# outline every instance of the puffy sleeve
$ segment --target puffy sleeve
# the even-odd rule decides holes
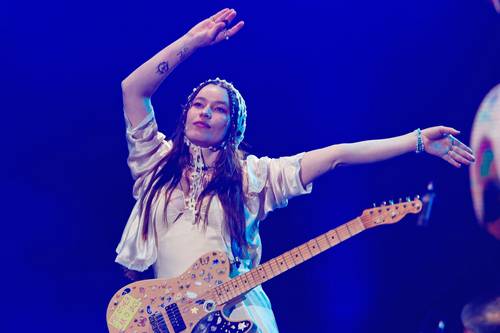
[[[115,261],[116,262],[130,269],[138,271],[145,271],[150,266],[155,263],[157,256],[156,242],[153,228],[148,228],[148,236],[145,241],[142,237],[143,216],[139,211],[139,201],[137,201],[134,207],[123,232],[120,242],[117,247],[116,250],[117,255]]]
[[[132,127],[130,122],[125,115],[126,127],[126,135],[129,154],[127,160],[133,179],[135,180],[133,188],[133,195],[135,199],[139,198],[148,182],[153,170],[157,167],[159,163],[170,151],[172,147],[172,142],[165,140],[165,135],[158,131],[158,127],[155,119],[154,112],[150,112],[137,126]]]
[[[257,199],[258,201],[258,207],[254,206],[249,208],[255,211],[258,220],[263,220],[271,210],[287,206],[288,200],[296,196],[312,192],[312,182],[304,187],[300,178],[300,162],[304,154],[304,152],[296,155],[287,157],[283,157],[275,159],[267,157],[258,158],[250,154],[246,160],[246,169],[248,186],[247,193],[251,201]]]
[[[132,127],[130,122],[125,115],[126,127],[126,134],[129,153],[127,161],[133,178],[135,180],[133,188],[133,196],[137,200],[124,229],[120,242],[116,248],[117,256],[115,260],[118,263],[130,269],[141,271],[145,270],[157,260],[157,252],[155,240],[154,228],[148,228],[148,235],[146,241],[142,237],[142,230],[144,222],[144,216],[140,210],[140,203],[139,198],[142,194],[150,180],[154,171],[162,159],[168,154],[172,147],[171,141],[165,141],[165,135],[158,131],[153,111],[149,115],[136,126]]]

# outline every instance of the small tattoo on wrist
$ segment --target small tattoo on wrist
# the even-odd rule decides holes
[[[189,48],[187,47],[183,47],[177,54],[177,57],[178,55],[181,61],[182,61],[188,56]]]
[[[168,72],[169,68],[168,62],[164,61],[166,62],[161,62],[157,67],[157,73],[160,74],[164,74]]]

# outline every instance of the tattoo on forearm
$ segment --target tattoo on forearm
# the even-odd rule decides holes
[[[161,62],[157,67],[157,73],[160,74],[164,74],[168,72],[169,68],[168,62],[164,61],[166,62]]]
[[[188,47],[184,47],[177,53],[177,57],[178,55],[181,61],[182,61],[187,57],[189,52],[189,48]]]

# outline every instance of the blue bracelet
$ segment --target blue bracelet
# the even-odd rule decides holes
[[[425,151],[425,149],[424,145],[420,128],[417,128],[416,130],[417,140],[416,147],[416,151],[414,151],[418,154],[421,153]]]

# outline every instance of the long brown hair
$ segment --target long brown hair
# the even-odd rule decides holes
[[[190,158],[189,147],[184,143],[185,127],[187,113],[199,91],[208,84],[213,84],[226,89],[230,102],[230,126],[220,146],[219,155],[215,163],[214,173],[211,179],[198,198],[196,211],[200,212],[200,208],[204,198],[208,198],[207,208],[203,217],[203,223],[205,228],[208,222],[208,213],[210,204],[214,196],[218,196],[224,211],[224,227],[231,237],[231,248],[234,256],[246,257],[248,245],[245,232],[246,228],[244,208],[245,198],[243,191],[243,174],[241,162],[245,154],[237,147],[243,136],[242,129],[238,124],[242,119],[237,116],[243,113],[239,108],[246,107],[239,92],[230,84],[223,80],[217,79],[204,81],[189,95],[186,105],[184,105],[182,115],[172,138],[173,148],[158,164],[150,181],[142,196],[140,206],[144,216],[144,222],[142,232],[143,239],[147,239],[148,232],[151,222],[151,206],[154,198],[159,196],[164,188],[167,196],[163,214],[166,218],[167,207],[173,191],[179,184],[183,176],[183,172],[190,164]],[[195,223],[199,223],[202,217],[199,213],[195,218]],[[246,118],[246,108],[244,112]]]

